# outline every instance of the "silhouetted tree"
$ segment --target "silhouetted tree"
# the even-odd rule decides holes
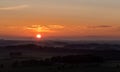
[[[4,68],[4,64],[2,64],[1,63],[0,68]]]

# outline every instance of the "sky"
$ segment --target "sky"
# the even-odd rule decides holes
[[[42,35],[43,39],[63,39],[61,38],[67,39],[65,38],[72,39],[120,39],[120,0],[0,0],[0,38],[7,38],[11,39],[18,38],[23,38],[27,39],[34,38],[36,34],[40,34],[39,33]]]

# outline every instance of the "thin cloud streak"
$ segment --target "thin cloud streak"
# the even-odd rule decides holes
[[[28,5],[20,5],[18,6],[8,7],[4,7],[0,8],[0,10],[17,10],[27,8],[30,6]]]
[[[33,25],[29,27],[24,28],[28,30],[33,30],[37,32],[56,32],[56,29],[63,29],[65,27],[61,25],[49,25],[45,26],[37,25]]]
[[[100,25],[96,26],[87,26],[87,28],[92,28],[96,29],[94,28],[99,29],[104,29],[102,28],[106,29],[110,29],[115,27],[114,26],[108,25]]]
[[[106,25],[99,25],[101,26],[97,26],[95,27],[104,28],[110,28],[114,26]]]

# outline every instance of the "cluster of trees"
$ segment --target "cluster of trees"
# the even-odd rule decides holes
[[[45,72],[70,72],[68,71],[73,72],[79,72],[81,71],[88,72],[87,68],[88,69],[92,71],[92,72],[96,72],[96,68],[95,70],[96,67],[98,72],[104,71],[106,72],[110,72],[112,71],[109,71],[113,69],[108,69],[108,66],[107,69],[103,68],[105,69],[100,68],[103,66],[101,64],[105,62],[105,59],[99,56],[93,55],[93,54],[91,55],[74,55],[62,56],[62,57],[60,56],[49,58],[41,60],[32,60],[14,61],[11,66],[11,70],[7,72],[19,72],[26,71],[31,72],[35,71],[40,72],[40,71]],[[115,72],[118,68],[119,70],[120,66],[119,64],[115,66],[117,67],[115,69],[114,67],[114,71],[112,72]],[[0,66],[1,71],[0,72],[3,70],[1,69],[5,69],[5,67],[2,63]]]
[[[104,59],[102,57],[94,55],[68,55],[70,56],[66,56],[60,57],[61,56],[55,57],[53,57],[49,60],[54,63],[54,62],[61,63],[70,63],[71,65],[71,63],[75,64],[84,63],[99,63],[104,62]]]
[[[28,66],[49,66],[59,64],[74,64],[89,63],[101,63],[105,61],[102,57],[97,56],[93,55],[68,55],[70,56],[66,56],[60,57],[60,56],[49,58],[42,60],[33,60],[19,61],[15,61],[12,65],[12,67],[16,67],[23,66],[21,67]]]

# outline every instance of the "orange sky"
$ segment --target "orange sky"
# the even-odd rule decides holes
[[[69,0],[71,1],[66,0],[62,0],[58,1],[54,0],[48,1],[50,0],[32,0],[28,1],[22,0],[1,0],[0,3],[0,37],[3,38],[15,38],[13,37],[22,38],[31,38],[35,36],[36,34],[41,33],[43,36],[43,38],[74,38],[78,39],[85,38],[95,38],[93,39],[101,38],[105,39],[106,38],[110,38],[108,39],[115,38],[120,39],[120,13],[120,4],[119,6],[120,1],[116,0],[102,0],[98,1],[92,0],[91,1],[87,0]]]

